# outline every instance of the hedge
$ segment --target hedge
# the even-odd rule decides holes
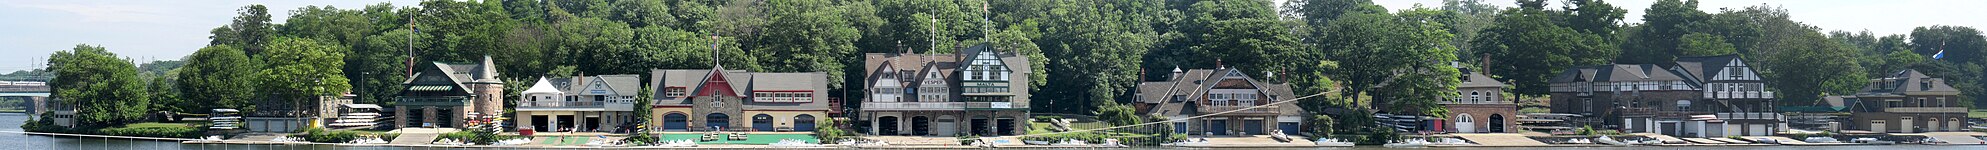
[[[202,135],[204,131],[200,129],[192,127],[128,127],[126,128],[106,128],[97,130],[97,132],[104,135],[121,136],[153,137],[176,138],[197,138]]]

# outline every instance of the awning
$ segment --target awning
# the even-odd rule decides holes
[[[410,91],[449,91],[453,89],[453,87],[451,86],[411,86],[407,89]]]

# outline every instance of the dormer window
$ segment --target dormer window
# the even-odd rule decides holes
[[[1931,79],[1929,78],[1921,78],[1920,81],[1920,91],[1927,91],[1931,89]]]

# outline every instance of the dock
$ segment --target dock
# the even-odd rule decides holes
[[[1536,147],[1551,146],[1551,145],[1538,141],[1520,134],[1510,133],[1492,133],[1490,134],[1453,134],[1455,135],[1469,141],[1476,143],[1474,146],[1492,147]]]

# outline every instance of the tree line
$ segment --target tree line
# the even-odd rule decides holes
[[[1695,0],[1660,0],[1646,10],[1641,23],[1624,23],[1624,10],[1602,0],[1570,0],[1553,7],[1541,0],[1518,0],[1517,7],[1503,8],[1476,0],[1445,0],[1442,5],[1386,9],[1367,0],[1293,0],[1280,6],[1268,0],[1203,1],[1007,0],[692,0],[670,1],[616,0],[493,0],[485,1],[428,1],[406,6],[383,3],[348,9],[329,6],[308,6],[292,10],[283,24],[272,23],[268,9],[260,5],[243,6],[230,23],[212,29],[208,46],[182,59],[182,65],[161,65],[157,76],[139,77],[138,67],[97,47],[85,45],[55,54],[49,61],[57,96],[86,104],[81,108],[90,113],[122,114],[154,110],[198,112],[213,108],[242,108],[262,104],[281,104],[311,97],[349,92],[358,95],[356,102],[391,105],[412,62],[471,62],[486,56],[493,57],[510,93],[524,89],[533,78],[597,74],[645,74],[648,69],[702,69],[721,64],[730,69],[775,72],[827,72],[835,81],[833,95],[857,104],[865,92],[846,83],[862,83],[861,53],[950,53],[966,45],[985,43],[1030,59],[1034,111],[1128,116],[1124,105],[1138,81],[1163,80],[1171,69],[1236,67],[1264,80],[1292,83],[1301,96],[1341,88],[1340,94],[1303,102],[1307,110],[1391,110],[1406,114],[1442,114],[1436,100],[1456,97],[1458,67],[1481,70],[1513,86],[1510,92],[1524,98],[1546,96],[1548,79],[1566,68],[1613,63],[1665,63],[1679,57],[1734,54],[1752,61],[1788,105],[1810,104],[1822,95],[1851,95],[1869,79],[1904,69],[1917,69],[1948,80],[1966,92],[1963,103],[1984,95],[1981,68],[1986,41],[1973,27],[1936,25],[1917,28],[1907,35],[1873,35],[1868,32],[1828,31],[1792,20],[1786,10],[1768,4],[1701,12]],[[130,121],[137,115],[102,115],[96,122]],[[1927,58],[1943,50],[1944,59]]]

